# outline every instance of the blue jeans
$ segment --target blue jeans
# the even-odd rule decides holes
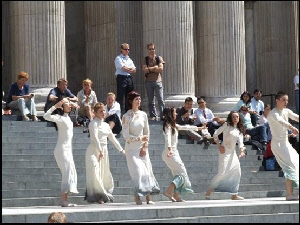
[[[163,115],[164,104],[163,97],[163,89],[162,82],[150,81],[146,81],[145,83],[148,99],[148,103],[149,113],[150,117],[158,117],[155,106],[154,95],[154,93],[158,101],[159,109],[160,113],[160,117],[164,116]]]
[[[8,105],[8,107],[12,110],[19,110],[23,116],[28,114],[33,115],[37,115],[36,110],[34,99],[34,97],[30,98],[32,99],[27,99],[21,98],[17,100],[13,101],[11,101]]]
[[[246,129],[246,134],[249,134],[253,140],[253,137],[257,136],[258,140],[256,141],[263,142],[267,142],[267,127],[264,125],[259,125],[259,126],[248,129]]]
[[[297,112],[299,115],[299,90],[295,90],[295,103]]]

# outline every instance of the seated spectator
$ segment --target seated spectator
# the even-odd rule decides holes
[[[54,212],[50,214],[48,218],[48,223],[67,223],[65,214],[61,212]]]
[[[206,124],[207,129],[211,136],[212,137],[216,129],[218,129],[225,121],[218,117],[215,117],[211,110],[207,108],[206,107],[206,102],[204,98],[198,96],[197,101],[199,108],[195,110],[194,114],[196,115],[196,119],[194,123],[196,126],[200,127]]]
[[[251,121],[256,121],[254,120],[258,118],[256,116],[255,114],[254,116],[255,112],[256,111],[252,110],[251,101],[251,96],[249,92],[248,91],[244,91],[246,92],[243,92],[241,96],[239,101],[237,103],[234,109],[234,111],[238,112],[240,110],[241,106],[247,106],[248,110],[249,108],[248,112],[249,112],[251,117]]]
[[[71,91],[67,88],[68,82],[66,79],[62,78],[57,81],[57,87],[51,89],[47,97],[46,103],[44,108],[44,112],[46,112],[53,106],[58,102],[64,98],[67,98],[69,101],[76,102],[78,101],[78,99],[75,95],[71,93]],[[56,114],[57,113],[56,109],[52,114]]]
[[[267,130],[265,125],[260,125],[256,127],[253,127],[251,122],[251,118],[249,112],[248,112],[249,110],[247,106],[242,106],[240,110],[240,117],[243,119],[244,125],[246,128],[246,134],[248,134],[250,135],[252,140],[254,140],[258,141],[264,146],[268,145],[267,144]]]
[[[29,85],[25,83],[29,80],[29,76],[26,72],[22,71],[18,74],[17,78],[17,82],[13,83],[10,88],[7,98],[7,108],[9,108],[12,110],[19,110],[21,113],[23,117],[23,121],[30,121],[30,118],[26,115],[29,115],[33,120],[34,121],[38,121],[35,103],[34,100],[34,95],[33,93],[29,94]]]
[[[94,106],[97,102],[97,97],[95,93],[92,89],[91,86],[92,86],[92,82],[90,79],[86,79],[82,81],[83,89],[78,92],[77,95],[78,100],[78,104],[80,108],[78,110],[78,115],[81,117],[86,118],[90,120],[92,120],[94,116],[93,113],[93,108]]]
[[[267,142],[271,141],[272,139],[272,137],[269,125],[267,120],[267,116],[268,116],[271,110],[271,106],[268,104],[267,103],[264,107],[264,110],[262,115],[260,116],[258,124],[261,125],[262,125],[266,126],[267,132]]]
[[[260,100],[262,95],[262,93],[261,89],[255,89],[254,91],[254,95],[251,100],[251,110],[255,111],[255,113],[251,114],[251,121],[253,126],[255,127],[258,123],[259,118],[262,113],[263,113],[264,109],[264,103]]]
[[[193,116],[193,110],[192,108],[193,104],[193,100],[191,97],[187,97],[185,100],[184,106],[176,109],[177,116],[176,121],[177,124],[182,125],[188,124],[189,125],[193,125],[196,118],[194,114]],[[199,143],[203,140],[203,138],[200,134],[195,131],[189,130],[179,130],[179,134],[184,135],[186,135],[195,140]]]
[[[107,94],[105,109],[106,109],[106,114],[105,123],[106,121],[109,125],[111,129],[114,134],[118,134],[122,131],[121,118],[121,111],[120,104],[116,101],[115,100],[115,94],[111,92]]]

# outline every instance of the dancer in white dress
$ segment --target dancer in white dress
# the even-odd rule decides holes
[[[176,115],[177,117],[176,109],[168,107],[163,110],[163,114],[164,120],[163,129],[165,137],[165,147],[162,156],[163,161],[165,162],[171,171],[174,178],[173,179],[170,185],[164,194],[167,197],[173,202],[180,202],[185,201],[179,197],[179,193],[183,194],[192,193],[191,184],[184,165],[180,157],[179,153],[177,149],[178,137],[178,130],[192,130],[197,131],[202,129],[202,127],[187,125],[183,126],[176,124]],[[174,196],[171,195],[174,190]]]
[[[299,115],[295,114],[291,110],[286,108],[288,101],[288,95],[283,92],[278,92],[275,96],[276,103],[276,107],[272,110],[268,116],[268,120],[272,135],[271,147],[272,151],[275,156],[278,163],[282,169],[283,172],[286,179],[286,200],[299,200],[299,196],[293,195],[293,187],[299,187],[299,155],[289,142],[288,139],[288,130],[292,130],[293,134],[298,135],[299,133],[298,129],[290,124],[288,121],[289,118],[299,122]]]
[[[94,107],[94,112],[95,118],[90,122],[89,127],[91,143],[89,145],[86,151],[85,159],[86,165],[86,190],[85,199],[88,202],[97,202],[101,204],[106,202],[113,201],[112,193],[114,188],[114,183],[113,178],[110,171],[108,151],[107,150],[107,137],[121,153],[125,154],[125,152],[118,141],[110,128],[109,124],[104,121],[105,114],[106,110],[103,103],[97,103]]]
[[[124,138],[126,141],[125,146],[126,158],[129,172],[133,182],[135,190],[134,191],[135,200],[136,204],[141,205],[142,201],[140,200],[140,196],[146,196],[146,200],[147,204],[154,204],[150,199],[150,194],[158,194],[160,190],[157,182],[155,178],[153,173],[148,151],[148,142],[150,134],[149,129],[147,114],[139,109],[141,102],[141,98],[139,93],[133,91],[128,94],[127,98],[127,102],[130,109],[124,115],[122,119],[122,131]]]
[[[58,140],[54,152],[55,159],[60,170],[62,174],[61,193],[61,205],[64,207],[71,206],[75,206],[75,204],[68,203],[67,199],[69,193],[74,193],[78,194],[77,185],[77,175],[73,158],[72,149],[73,125],[73,123],[68,115],[72,107],[77,108],[78,106],[74,103],[69,102],[66,98],[57,103],[48,110],[43,116],[45,120],[51,121],[56,123],[58,131]],[[57,108],[62,115],[56,114],[52,115],[50,114]],[[63,111],[61,111],[61,107],[63,107]]]
[[[218,171],[217,175],[213,178],[205,196],[206,199],[210,199],[210,195],[213,190],[217,190],[221,192],[228,192],[232,195],[231,200],[243,200],[244,198],[237,195],[238,193],[239,186],[241,174],[241,171],[239,159],[246,154],[244,152],[245,148],[243,142],[243,135],[245,128],[244,128],[242,120],[240,120],[238,113],[232,111],[228,116],[226,123],[215,131],[214,135],[214,139],[219,148],[218,167]],[[220,145],[218,137],[223,132],[223,141],[222,145]],[[239,156],[237,156],[236,151],[236,145],[237,141],[240,152]]]

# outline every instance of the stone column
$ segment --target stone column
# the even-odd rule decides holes
[[[147,55],[146,45],[151,42],[156,45],[156,54],[162,56],[166,63],[162,74],[164,90],[164,97],[166,105],[182,106],[183,102],[186,97],[194,97],[195,93],[194,70],[194,54],[193,23],[193,10],[192,1],[166,1],[158,2],[142,1],[143,27],[143,42],[144,56]]]
[[[196,92],[197,96],[205,96],[207,99],[208,107],[215,111],[223,112],[232,110],[240,95],[246,88],[245,45],[244,5],[244,2],[234,1],[218,2],[220,1],[197,1],[195,6],[196,18],[197,62],[197,83]]]
[[[35,102],[45,102],[50,89],[56,86],[56,83],[59,78],[66,78],[66,63],[65,40],[65,5],[64,1],[11,1],[9,14],[10,18],[11,54],[11,71],[12,81],[16,81],[16,77],[19,71],[24,71],[29,73],[29,83],[32,91],[36,92]],[[41,108],[44,103],[41,103]]]
[[[246,1],[245,4],[245,42],[246,62],[246,79],[247,89],[252,95],[254,91],[257,87],[256,64],[255,43],[254,21],[253,13],[254,3],[253,1],[252,1]]]
[[[143,76],[141,72],[141,48],[142,44],[141,29],[142,22],[141,11],[141,2],[103,1],[84,1],[85,19],[86,45],[86,76],[90,78],[94,83],[93,86],[99,101],[105,101],[107,92],[113,91],[116,95],[117,90],[116,85],[115,66],[114,61],[116,56],[120,54],[120,47],[122,43],[128,43],[130,46],[130,51],[129,56],[133,61],[137,69],[137,73],[132,75],[135,88],[137,90],[144,96]]]
[[[273,1],[269,2],[261,1],[254,2],[255,34],[256,39],[257,79],[257,86],[263,89],[263,94],[274,94],[280,90],[287,92],[290,97],[290,103],[289,107],[293,107],[294,103],[294,90],[293,79],[297,71],[299,64],[298,33],[299,16],[298,15],[298,3],[294,1]],[[264,99],[268,104],[272,101],[268,98]]]

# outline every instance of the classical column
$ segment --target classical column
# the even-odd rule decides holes
[[[156,54],[162,56],[165,61],[164,70],[162,75],[164,90],[164,97],[166,105],[182,106],[183,102],[186,97],[194,97],[195,93],[194,74],[194,50],[193,27],[193,12],[192,1],[164,1],[158,2],[142,1],[143,27],[143,42],[144,56],[147,55],[146,45],[151,42],[156,45]]]
[[[252,1],[245,1],[245,43],[246,65],[246,78],[247,90],[252,94],[255,89],[257,88],[256,63],[255,42],[254,21],[253,10],[254,6],[254,2]]]
[[[11,51],[11,71],[12,81],[16,81],[16,77],[19,71],[24,71],[29,73],[29,83],[31,88],[36,94],[36,102],[46,102],[46,97],[50,89],[56,86],[56,83],[59,78],[66,78],[65,26],[65,5],[64,1],[11,1],[9,6],[10,26],[10,31],[11,41],[10,45]]]
[[[227,1],[223,2],[215,1],[197,1],[195,6],[196,18],[197,69],[197,83],[196,92],[197,96],[206,96],[208,105],[213,111],[223,112],[232,110],[240,95],[246,88],[246,76],[245,53],[245,36],[244,13],[244,1]]]
[[[254,2],[255,34],[256,39],[257,79],[257,86],[263,89],[263,94],[274,94],[280,90],[287,92],[290,97],[290,107],[293,107],[294,103],[294,90],[293,79],[299,66],[298,31],[299,27],[298,2],[294,1],[273,1],[269,2],[261,1]],[[270,97],[264,100],[270,103]]]

